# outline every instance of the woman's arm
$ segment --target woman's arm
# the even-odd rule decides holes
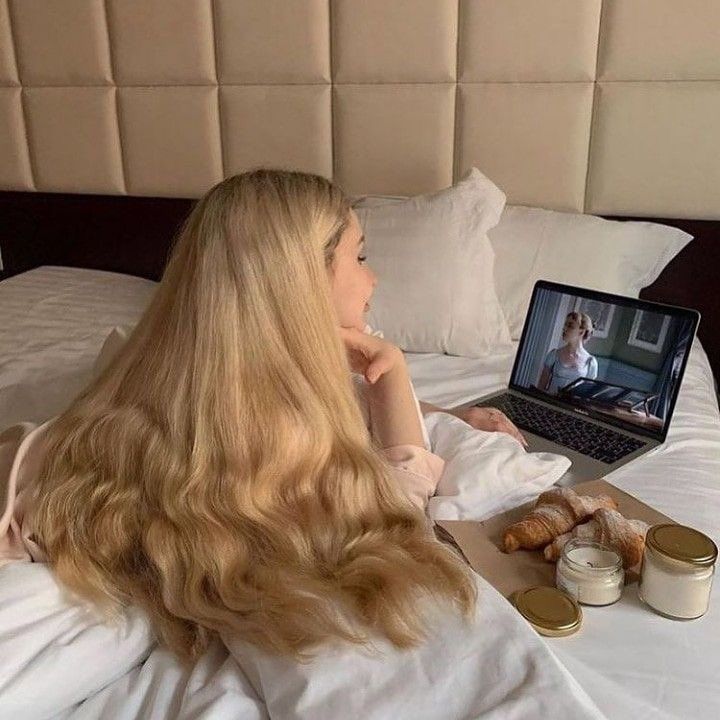
[[[547,391],[551,383],[553,367],[557,358],[558,351],[556,349],[548,351],[544,359],[541,374],[537,386],[539,390]]]
[[[588,373],[587,377],[591,379],[596,379],[598,375],[598,364],[596,359],[594,356],[590,356],[588,366]]]
[[[383,449],[404,445],[413,445],[425,450],[421,421],[418,415],[410,378],[405,359],[400,349],[383,339],[363,332],[356,328],[340,326],[338,331],[345,347],[351,371],[363,375],[367,383],[365,391],[372,435]]]
[[[367,394],[371,425],[376,438],[383,448],[406,444],[414,445],[424,449],[425,445],[420,420],[418,416],[412,391],[410,377],[404,359],[401,360],[385,373],[373,384],[368,385]]]
[[[504,432],[516,438],[523,446],[527,446],[527,441],[514,424],[503,412],[496,408],[490,407],[479,407],[475,406],[462,409],[445,409],[419,400],[423,416],[433,412],[444,412],[459,418],[476,429],[494,432]]]
[[[551,377],[551,372],[549,368],[544,365],[543,367],[538,384],[538,390],[546,391],[549,386]]]

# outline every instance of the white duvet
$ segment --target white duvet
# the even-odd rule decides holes
[[[479,599],[476,616],[470,624],[450,613],[432,614],[430,639],[417,650],[397,652],[382,642],[368,652],[346,646],[326,649],[309,666],[270,657],[230,638],[226,646],[217,641],[193,667],[183,667],[171,654],[156,647],[148,625],[140,613],[130,612],[116,626],[101,622],[91,612],[65,598],[47,566],[17,561],[0,569],[0,717],[28,720],[47,718],[99,719],[162,718],[289,718],[311,720],[406,718],[534,718],[545,716],[561,719],[603,718],[591,700],[540,639],[500,595],[478,577]]]
[[[313,718],[572,718],[595,717],[621,718],[720,718],[720,609],[716,591],[708,614],[700,620],[679,624],[654,615],[639,604],[631,586],[615,607],[586,609],[583,629],[571,638],[542,640],[491,587],[478,577],[481,598],[476,621],[470,630],[449,614],[433,622],[431,641],[414,653],[387,653],[382,660],[351,650],[330,650],[309,667],[285,663],[228,640],[232,653],[218,641],[193,667],[185,668],[154,644],[143,616],[130,612],[122,625],[108,626],[62,596],[51,573],[42,565],[16,563],[0,568],[0,718]],[[152,289],[150,283],[111,274],[43,267],[0,284],[0,305],[4,316],[0,331],[0,426],[27,419],[38,422],[57,412],[90,375],[92,363],[111,327],[134,321]],[[720,421],[706,357],[698,343],[694,346],[667,445],[609,476],[609,480],[680,521],[693,525],[718,541],[720,534]],[[431,439],[450,467],[435,511],[453,513],[464,492],[478,514],[489,512],[493,501],[500,508],[550,484],[564,469],[556,457],[518,459],[507,439],[484,433],[465,434],[454,418],[433,415],[427,418]],[[505,384],[513,357],[506,354],[478,360],[431,355],[407,356],[417,393],[424,400],[449,407]],[[466,494],[484,477],[498,478],[497,488],[509,493],[499,502],[495,493]],[[481,474],[467,459],[484,451],[496,469]],[[522,482],[502,484],[502,468],[514,467]]]

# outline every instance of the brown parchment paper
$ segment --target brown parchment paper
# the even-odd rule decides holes
[[[515,591],[536,585],[555,585],[555,563],[545,561],[541,549],[534,551],[519,550],[508,554],[501,550],[501,536],[506,527],[522,518],[534,506],[532,502],[483,521],[437,521],[438,525],[450,534],[472,568],[481,575],[506,597]],[[626,518],[641,519],[650,525],[675,521],[604,480],[600,479],[574,485],[572,489],[579,494],[595,496],[603,494],[608,495],[617,501],[619,510]],[[626,585],[638,580],[637,575],[626,571]]]

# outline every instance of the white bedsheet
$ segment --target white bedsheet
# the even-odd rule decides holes
[[[153,283],[108,273],[61,268],[42,268],[0,283],[0,428],[21,420],[43,421],[60,410],[90,377],[93,361],[112,326],[134,322],[152,291]],[[720,718],[720,590],[714,589],[709,613],[698,621],[676,622],[659,617],[641,606],[631,585],[619,604],[606,608],[586,608],[584,627],[575,637],[540,641],[552,650],[609,719]],[[697,341],[693,348],[666,445],[608,476],[608,480],[682,523],[690,524],[720,541],[720,421],[708,361]],[[116,677],[110,677],[83,704],[62,710],[59,717],[176,717],[181,708],[186,717],[265,717],[247,682],[222,647],[214,647],[194,668],[184,669],[164,651],[147,647],[148,658]],[[478,360],[432,355],[408,355],[408,361],[419,398],[443,406],[453,406],[506,384],[513,358],[506,354]],[[80,664],[68,665],[61,650],[72,648],[72,636],[54,644],[58,671],[67,673],[68,682],[78,679]],[[0,718],[3,714],[3,666],[0,662]],[[0,574],[0,593],[7,588],[7,572]]]
[[[114,326],[136,321],[156,287],[155,283],[139,278],[114,273],[59,267],[43,267],[8,279],[0,283],[0,428],[22,421],[41,422],[56,414],[81,390],[90,378],[93,364],[105,338]]]

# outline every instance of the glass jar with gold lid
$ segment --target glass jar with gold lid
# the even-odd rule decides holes
[[[708,607],[718,549],[714,542],[704,534],[690,527],[667,523],[652,526],[647,532],[638,589],[640,599],[661,615],[675,619],[694,619],[704,615]]]
[[[580,628],[582,621],[582,611],[576,600],[557,588],[546,586],[537,586],[514,592],[509,599],[519,612],[533,627],[538,633],[546,636],[557,637],[569,635],[575,632]]]

